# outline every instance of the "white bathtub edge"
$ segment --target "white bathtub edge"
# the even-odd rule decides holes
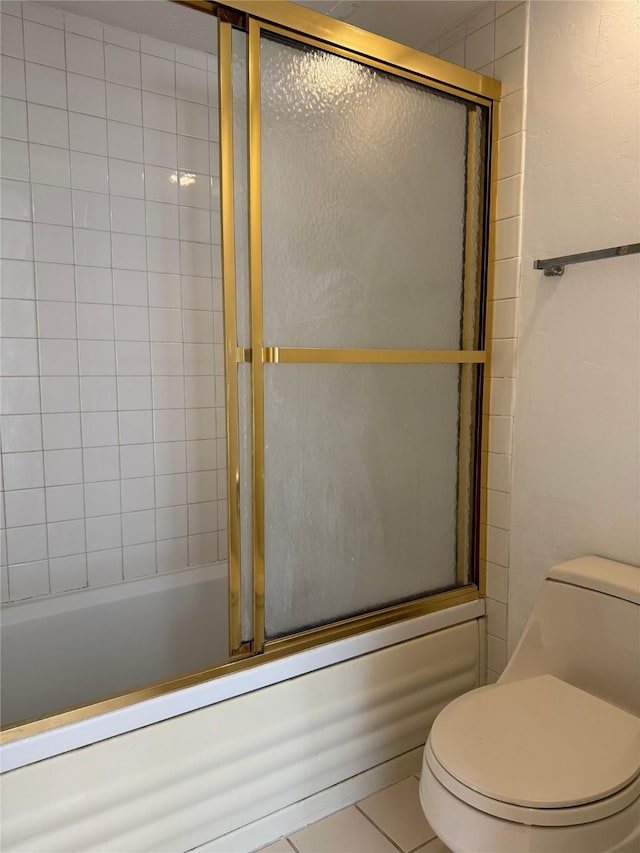
[[[227,579],[227,563],[223,561],[218,562],[195,567],[188,567],[170,572],[158,573],[103,586],[82,588],[57,594],[16,601],[3,604],[1,622],[3,628],[8,628],[16,624],[44,617],[63,615],[71,611],[118,602],[124,599],[130,600],[135,597],[168,590],[209,580]]]
[[[485,604],[483,598],[478,600],[401,622],[308,650],[245,670],[182,689],[97,716],[2,745],[0,749],[0,772],[4,773],[31,764],[212,705],[275,684],[421,636],[485,616]]]

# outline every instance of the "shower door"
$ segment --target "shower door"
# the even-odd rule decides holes
[[[402,609],[409,615],[476,594],[478,537],[476,517],[481,371],[484,360],[482,319],[488,106],[481,98],[458,97],[451,89],[251,18],[248,38],[250,325],[253,383],[253,650],[329,633],[334,636],[393,617]]]
[[[250,16],[220,23],[220,58],[232,71],[221,79],[222,210],[229,407],[231,652],[237,655],[296,648],[478,597],[481,535],[478,522],[487,244],[488,164],[493,116],[491,99],[371,56]],[[234,116],[225,126],[225,103]]]

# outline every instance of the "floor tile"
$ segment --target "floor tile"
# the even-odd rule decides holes
[[[398,853],[394,847],[355,807],[351,806],[324,819],[290,836],[291,841],[299,853]]]
[[[282,838],[274,843],[255,852],[257,853],[294,853],[294,850],[285,838]]]
[[[436,836],[426,820],[420,803],[418,791],[419,783],[415,777],[410,777],[402,781],[372,795],[358,803],[358,807],[396,844],[407,853]]]

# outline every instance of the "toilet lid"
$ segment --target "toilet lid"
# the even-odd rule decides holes
[[[440,713],[431,729],[430,742],[435,759],[459,782],[486,796],[507,803],[535,808],[559,808],[595,802],[616,792],[631,782],[640,773],[640,719],[549,674],[523,680],[484,687],[459,697]]]

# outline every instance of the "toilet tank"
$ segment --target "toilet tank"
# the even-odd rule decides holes
[[[596,557],[585,557],[555,566],[551,569],[541,588],[532,613],[513,655],[499,680],[503,683],[548,673],[633,713],[640,716],[640,568]]]

